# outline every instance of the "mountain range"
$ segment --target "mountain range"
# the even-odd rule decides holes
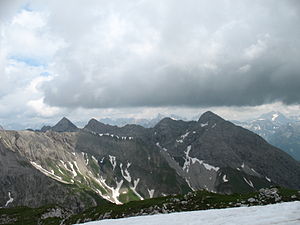
[[[268,113],[264,114],[257,118],[253,120],[249,120],[244,122],[232,121],[237,125],[241,126],[254,132],[261,136],[271,144],[283,150],[289,154],[297,160],[300,161],[300,121],[298,117],[293,117],[289,118],[279,112],[273,111]]]
[[[133,124],[140,125],[146,128],[151,128],[155,126],[159,121],[166,117],[165,115],[159,113],[157,116],[151,119],[148,119],[144,118],[138,119],[130,117],[126,118],[102,118],[98,120],[101,122],[107,124],[121,127],[126,125],[129,124]],[[186,118],[173,114],[172,113],[169,117],[175,120],[186,120]]]
[[[58,204],[68,208],[74,212],[90,207],[110,203],[120,204],[131,201],[176,194],[184,194],[196,190],[206,190],[219,193],[243,193],[274,185],[296,189],[300,189],[300,163],[281,150],[269,144],[261,137],[250,131],[225,120],[209,111],[201,115],[198,121],[186,121],[164,118],[152,128],[147,128],[137,125],[126,125],[122,127],[107,125],[92,118],[82,130],[78,128],[65,117],[54,126],[43,128],[39,131],[14,131],[0,130],[0,207],[11,207],[22,206],[37,207],[49,204]]]

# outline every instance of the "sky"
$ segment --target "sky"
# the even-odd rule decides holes
[[[37,128],[44,124],[53,124],[65,115],[73,121],[87,121],[91,118],[120,117],[153,118],[159,113],[167,115],[174,114],[188,118],[192,118],[210,109],[226,119],[241,120],[255,117],[269,111],[280,111],[288,115],[298,115],[300,108],[300,1],[294,0],[243,0],[188,0],[184,1],[174,0],[125,0],[67,0],[63,1],[51,0],[0,0],[0,125],[8,129]]]

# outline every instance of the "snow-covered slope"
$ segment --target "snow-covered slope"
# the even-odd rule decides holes
[[[300,204],[299,200],[294,202],[289,202],[270,205],[234,208],[222,209],[216,209],[201,211],[186,212],[167,214],[148,216],[133,217],[129,218],[112,220],[107,220],[85,223],[87,225],[131,225],[135,224],[152,225],[181,225],[183,224],[196,225],[200,224],[213,225],[239,224],[244,225],[269,225],[273,224],[280,225],[300,225]]]

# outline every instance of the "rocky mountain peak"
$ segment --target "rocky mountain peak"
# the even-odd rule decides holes
[[[106,124],[103,123],[93,118],[93,120],[92,118],[84,128],[86,130],[92,131],[98,133],[109,133],[116,129],[117,127],[118,126],[113,126]]]
[[[211,122],[213,123],[222,122],[220,121],[225,121],[225,120],[216,114],[210,111],[206,111],[208,112],[203,113],[200,117],[198,121],[198,123],[203,123],[203,124]]]
[[[58,132],[73,132],[78,131],[78,129],[70,120],[65,117],[63,117],[56,125],[51,128],[51,130]]]
[[[4,130],[4,129],[0,124],[0,130]]]
[[[94,118],[90,119],[87,125],[87,126],[90,125],[95,125],[96,124],[97,125],[102,124],[104,123],[100,122]]]
[[[165,124],[169,124],[174,122],[176,120],[173,120],[173,119],[169,117],[164,117],[166,118],[161,119],[159,123],[156,125],[158,125],[161,124],[159,125]]]
[[[187,128],[187,124],[183,121],[179,120],[175,120],[169,117],[166,117],[159,122],[158,122],[154,128],[154,129],[159,130],[166,130],[168,131],[176,129],[175,130],[183,129]]]

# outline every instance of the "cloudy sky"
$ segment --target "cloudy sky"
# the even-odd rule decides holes
[[[0,124],[7,128],[39,127],[42,123],[51,124],[64,115],[75,121],[86,121],[90,118],[113,117],[154,117],[157,113],[174,114],[190,118],[209,109],[228,119],[244,119],[256,116],[264,112],[278,110],[291,115],[299,113],[300,95],[300,1],[294,0],[242,0],[187,0],[183,1],[171,0],[158,1],[154,0],[91,0],[87,1],[81,0],[0,0]]]

